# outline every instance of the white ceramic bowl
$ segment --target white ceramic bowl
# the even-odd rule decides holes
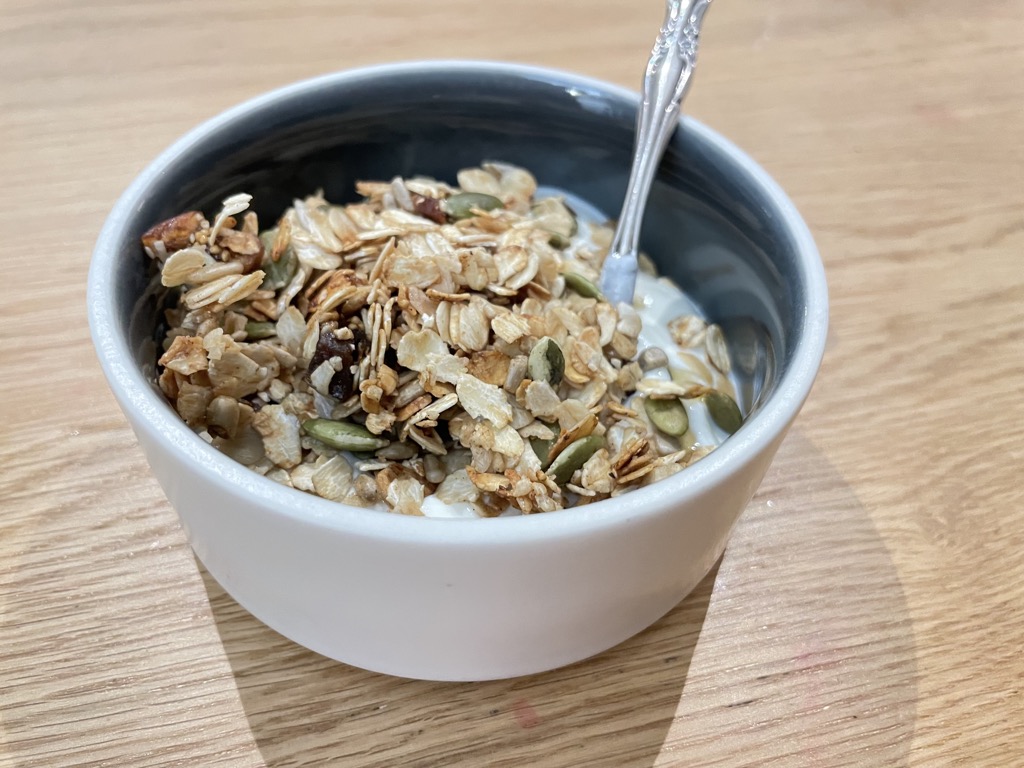
[[[233,597],[266,624],[310,649],[353,665],[394,675],[441,680],[473,680],[509,677],[555,668],[603,651],[642,630],[670,610],[700,581],[723,552],[732,527],[755,491],[812,385],[823,353],[827,322],[827,296],[823,270],[811,236],[788,198],[750,158],[710,130],[691,120],[682,121],[665,157],[645,225],[645,246],[664,272],[675,277],[714,319],[732,328],[733,353],[743,372],[747,404],[757,401],[753,415],[719,450],[680,474],[622,497],[555,513],[498,519],[444,520],[401,516],[340,505],[277,485],[220,454],[188,429],[154,386],[156,306],[145,292],[147,265],[137,238],[151,224],[187,208],[210,210],[231,191],[249,191],[269,217],[299,195],[323,186],[331,200],[351,197],[353,179],[420,173],[452,178],[458,168],[498,158],[532,169],[542,184],[568,189],[613,214],[617,212],[628,171],[637,97],[618,88],[567,73],[501,64],[437,62],[385,66],[330,75],[261,96],[205,123],[168,149],[136,179],[112,210],[95,248],[88,285],[89,323],[104,372],[199,559]]]

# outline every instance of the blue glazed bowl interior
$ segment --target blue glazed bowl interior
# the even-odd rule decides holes
[[[626,93],[569,75],[536,70],[467,65],[434,66],[319,79],[283,94],[272,94],[233,110],[190,134],[158,160],[116,243],[120,268],[116,297],[119,319],[142,369],[151,374],[155,356],[154,335],[160,319],[159,296],[146,292],[152,273],[137,238],[154,223],[191,208],[214,214],[223,198],[240,191],[248,192],[265,227],[296,199],[321,188],[332,203],[354,200],[357,179],[389,179],[396,175],[428,175],[453,182],[458,169],[489,160],[506,161],[531,170],[543,186],[558,187],[588,200],[611,218],[618,214],[626,184],[633,145],[636,101]],[[805,299],[798,244],[779,213],[779,203],[732,158],[727,144],[703,127],[688,121],[676,130],[660,168],[645,219],[641,245],[664,274],[674,279],[727,332],[741,383],[742,406],[754,410],[768,397],[799,341]]]

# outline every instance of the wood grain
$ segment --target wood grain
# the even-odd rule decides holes
[[[491,58],[558,66],[634,88],[664,6],[654,0],[528,0],[515,4],[326,0],[138,3],[6,0],[0,20],[0,286],[0,766],[609,766],[1023,766],[1024,487],[1021,483],[1024,362],[1024,2],[981,0],[967,7],[949,0],[717,3],[708,18],[701,67],[686,109],[748,150],[790,193],[815,233],[829,274],[832,334],[818,385],[714,574],[658,625],[608,653],[560,671],[512,681],[456,685],[397,680],[352,669],[307,652],[256,622],[202,573],[99,372],[85,326],[84,288],[90,250],[106,213],[133,175],[186,129],[244,98],[299,78],[376,61],[435,57]]]

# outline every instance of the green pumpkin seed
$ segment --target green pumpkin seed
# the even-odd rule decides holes
[[[373,451],[389,445],[389,440],[373,434],[359,424],[318,418],[306,420],[302,425],[303,430],[310,436],[337,450],[345,450],[355,452],[364,452]]]
[[[263,290],[278,290],[289,284],[297,268],[298,263],[293,250],[290,245],[285,248],[276,262],[270,258],[278,232],[276,228],[262,232],[259,236],[262,242],[264,250],[264,257],[261,268],[265,271],[265,277],[260,287]]]
[[[271,322],[262,322],[250,321],[246,323],[245,329],[247,340],[257,340],[264,339],[276,336],[277,332],[275,323]]]
[[[577,273],[569,272],[563,275],[567,287],[583,297],[601,299],[601,294],[597,286],[586,278]]]
[[[565,250],[571,243],[571,239],[559,234],[554,233],[550,235],[548,242],[551,246],[559,250]]]
[[[269,256],[273,249],[279,230],[277,227],[265,230],[259,234],[259,238],[262,244],[265,258],[263,259],[266,261],[270,261]]]
[[[547,469],[546,474],[554,479],[557,484],[563,485],[570,480],[574,472],[580,468],[599,450],[604,446],[604,438],[595,434],[579,439],[571,443],[562,450]]]
[[[541,464],[542,468],[546,469],[548,462],[548,457],[552,446],[554,445],[555,439],[530,438],[530,443],[531,447],[539,460]]]
[[[500,199],[491,195],[481,193],[463,192],[451,196],[444,201],[444,207],[448,215],[457,220],[469,218],[477,215],[474,211],[489,211],[505,207]]]
[[[736,402],[728,395],[716,390],[704,394],[702,398],[712,420],[716,425],[731,435],[739,429],[743,422],[743,416]]]
[[[648,347],[639,355],[638,362],[641,368],[644,372],[668,366],[669,360],[666,352],[662,349],[658,347]]]
[[[688,415],[685,406],[679,398],[661,399],[646,398],[644,404],[646,413],[654,426],[663,433],[676,437],[684,435],[689,427]]]
[[[537,342],[531,351],[528,360],[528,372],[531,379],[537,381],[544,381],[556,388],[563,378],[565,361],[563,352],[555,340],[549,337],[544,337]]]

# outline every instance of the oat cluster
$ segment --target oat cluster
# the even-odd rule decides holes
[[[319,194],[295,202],[271,228],[262,230],[246,194],[229,197],[211,223],[201,212],[185,212],[147,231],[142,244],[157,264],[169,297],[158,385],[188,425],[223,452],[276,482],[334,500],[416,515],[429,494],[450,505],[471,503],[481,515],[545,512],[613,496],[677,472],[712,448],[683,439],[676,402],[722,394],[707,384],[728,367],[728,353],[718,329],[695,317],[679,318],[671,332],[681,341],[713,350],[708,378],[645,379],[645,370],[668,364],[650,350],[637,359],[641,318],[633,307],[604,302],[595,286],[611,232],[598,225],[580,233],[574,213],[558,198],[535,199],[536,181],[528,171],[500,163],[460,171],[457,188],[426,177],[358,183],[359,203],[332,205]]]

